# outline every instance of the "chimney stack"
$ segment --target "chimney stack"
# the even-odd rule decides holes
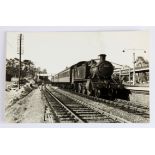
[[[106,60],[106,56],[107,55],[103,54],[98,55],[100,56],[100,63],[105,61]]]

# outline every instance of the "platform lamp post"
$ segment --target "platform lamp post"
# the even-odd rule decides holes
[[[145,54],[147,52],[143,49],[125,49],[121,52],[132,51],[133,53],[133,85],[135,85],[135,62],[136,64],[135,57],[135,51],[144,51]]]

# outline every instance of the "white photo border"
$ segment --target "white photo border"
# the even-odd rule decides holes
[[[61,26],[57,27],[53,26],[49,27],[39,26],[13,26],[7,27],[0,27],[0,70],[1,74],[0,79],[0,127],[15,128],[50,128],[48,127],[55,128],[107,128],[154,128],[155,126],[155,99],[153,96],[154,91],[155,81],[152,79],[155,79],[155,73],[153,69],[153,66],[155,66],[155,52],[154,54],[155,48],[155,27],[151,27],[147,26],[146,27],[140,26],[141,27],[133,26],[101,26],[97,27],[91,26],[79,27],[73,26],[75,27],[69,26],[65,27]],[[149,63],[150,61],[150,123],[114,123],[116,124],[110,123],[90,123],[84,124],[76,123],[78,124],[57,123],[53,124],[45,123],[25,123],[27,124],[21,123],[5,123],[4,120],[4,116],[5,108],[4,110],[5,100],[5,74],[6,70],[5,69],[6,47],[6,32],[90,32],[111,31],[143,31],[141,30],[149,31],[150,33],[150,58]]]

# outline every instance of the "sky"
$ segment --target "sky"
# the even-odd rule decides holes
[[[105,54],[107,55],[106,59],[109,61],[114,62],[118,64],[125,65],[132,67],[133,63],[133,53],[134,51],[136,56],[142,56],[149,61],[149,32],[145,31],[106,31],[104,32],[22,32],[7,32],[6,43],[6,58],[11,58],[20,57],[17,53],[17,45],[18,47],[17,39],[19,34],[22,33],[24,37],[23,44],[23,50],[22,59],[29,59],[34,62],[35,66],[47,69],[49,74],[53,74],[57,73],[70,66],[80,61],[87,61],[98,58],[98,54]],[[124,54],[122,51],[125,49]],[[146,53],[143,52],[146,51]]]

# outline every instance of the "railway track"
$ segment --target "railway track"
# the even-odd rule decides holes
[[[135,115],[140,115],[145,118],[149,118],[149,107],[141,105],[138,103],[132,103],[134,102],[119,99],[113,100],[115,101],[105,99],[99,98],[93,96],[89,96],[84,94],[72,91],[66,90],[64,91],[68,91],[74,94],[78,95],[82,97],[84,97],[88,99],[102,103],[107,105],[113,107],[120,109],[121,109],[130,113],[137,114]]]
[[[45,116],[47,111],[48,111],[48,118],[52,117],[52,121],[48,121],[50,122],[73,123],[128,123],[130,122],[117,116],[115,116],[109,113],[97,108],[89,106],[85,103],[70,96],[64,95],[54,90],[54,89],[50,90],[46,88],[45,87],[42,91],[47,101],[47,104],[45,110]],[[50,114],[49,112],[50,110]]]

